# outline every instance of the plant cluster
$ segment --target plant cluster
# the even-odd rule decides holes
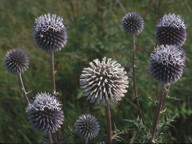
[[[118,130],[117,127],[114,131],[112,127],[111,111],[111,107],[119,103],[128,91],[128,88],[133,90],[136,101],[136,106],[138,110],[138,118],[131,121],[127,119],[125,121],[134,123],[140,135],[138,136],[133,135],[131,140],[138,139],[137,142],[147,142],[152,143],[161,142],[161,132],[164,125],[170,125],[170,118],[163,123],[160,123],[161,115],[165,109],[165,100],[168,95],[170,86],[182,77],[185,65],[186,57],[185,51],[182,47],[186,40],[186,26],[181,16],[174,14],[166,14],[156,23],[156,39],[157,45],[150,55],[150,59],[149,72],[154,79],[160,84],[161,88],[158,97],[156,109],[152,125],[147,125],[145,121],[144,113],[142,109],[139,95],[137,89],[137,85],[136,76],[136,36],[142,32],[144,28],[144,19],[137,12],[129,12],[122,18],[121,25],[125,33],[132,35],[132,56],[131,79],[128,75],[124,67],[119,63],[111,58],[104,57],[101,59],[95,59],[90,62],[88,67],[83,68],[79,81],[80,87],[88,101],[93,104],[105,107],[106,113],[108,136],[108,141],[105,143],[111,143],[115,140],[122,139],[126,142],[128,142],[119,135],[125,135],[129,133],[129,129]],[[67,117],[65,117],[61,102],[59,100],[60,94],[57,93],[55,78],[55,69],[54,65],[55,61],[54,53],[62,50],[67,43],[68,38],[66,29],[64,23],[63,18],[54,14],[45,14],[35,19],[35,21],[33,29],[34,39],[37,46],[46,52],[50,53],[50,57],[51,73],[50,77],[52,81],[52,92],[40,92],[32,99],[27,98],[30,93],[26,90],[22,77],[22,75],[29,67],[29,60],[24,51],[17,49],[10,49],[5,56],[4,61],[5,67],[12,73],[18,76],[20,83],[20,87],[26,102],[26,111],[29,123],[31,127],[40,132],[47,133],[50,143],[62,143],[66,142],[56,138],[59,136],[59,130]],[[99,134],[102,133],[98,119],[93,114],[83,114],[77,118],[74,127],[73,133],[84,139],[86,144],[88,143]],[[133,87],[128,86],[133,82]],[[53,133],[57,133],[55,137],[53,137]]]

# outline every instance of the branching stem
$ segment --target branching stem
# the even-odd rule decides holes
[[[152,143],[155,133],[157,127],[160,117],[160,113],[164,105],[165,100],[166,96],[164,92],[165,92],[165,85],[163,82],[161,85],[161,88],[159,96],[159,100],[157,108],[153,122],[153,123],[150,133],[151,133],[150,142],[151,143]]]
[[[28,94],[25,88],[24,84],[21,73],[18,74],[18,75],[20,83],[20,87],[25,99],[27,106],[29,104],[29,100],[27,94]]]

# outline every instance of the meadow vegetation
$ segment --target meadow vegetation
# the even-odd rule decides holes
[[[116,105],[112,106],[112,124],[114,137],[113,142],[123,142],[127,143],[142,142],[147,138],[147,132],[140,127],[138,117],[138,111],[136,105],[131,78],[130,68],[131,64],[131,36],[123,32],[121,25],[122,17],[128,12],[134,11],[140,14],[143,18],[145,22],[145,26],[143,32],[136,37],[137,81],[138,92],[146,125],[150,128],[153,119],[156,106],[155,101],[160,88],[157,82],[151,76],[149,72],[149,55],[156,45],[155,34],[155,25],[158,19],[167,13],[174,13],[182,16],[187,26],[187,39],[183,47],[185,49],[187,58],[183,76],[180,80],[171,86],[169,96],[166,100],[166,108],[159,125],[162,129],[158,132],[161,136],[159,141],[164,142],[192,142],[192,96],[192,85],[191,87],[192,78],[191,74],[192,62],[190,59],[192,55],[192,32],[192,21],[191,17],[192,9],[192,5],[191,0],[106,0],[40,0],[36,1],[26,0],[0,0],[0,55],[1,59],[0,64],[0,143],[39,143],[46,142],[46,135],[33,130],[27,121],[26,106],[23,100],[23,96],[20,90],[17,77],[6,70],[3,61],[4,56],[9,49],[14,48],[22,49],[29,56],[29,68],[23,76],[25,82],[26,88],[29,92],[29,98],[32,99],[39,92],[52,92],[50,73],[50,63],[49,54],[36,47],[33,36],[33,26],[36,17],[48,13],[60,15],[64,20],[68,35],[68,41],[64,49],[55,53],[55,62],[57,91],[62,94],[59,98],[62,104],[62,108],[65,116],[64,123],[59,131],[61,139],[67,143],[85,142],[73,133],[75,120],[82,114],[90,113],[96,116],[100,124],[100,131],[98,136],[90,141],[95,143],[103,141],[107,141],[107,124],[104,107],[94,105],[89,103],[84,96],[79,84],[79,78],[84,67],[87,67],[89,62],[96,58],[111,57],[120,63],[125,67],[130,79],[130,85],[125,97]]]

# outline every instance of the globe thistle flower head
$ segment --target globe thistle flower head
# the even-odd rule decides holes
[[[81,115],[77,120],[75,124],[75,130],[76,134],[85,139],[91,139],[97,136],[99,132],[100,128],[100,126],[96,118],[93,116],[89,114],[84,114],[86,115]]]
[[[60,50],[66,45],[67,41],[67,34],[66,29],[63,23],[63,18],[54,14],[44,14],[46,15],[42,15],[37,18],[36,18],[34,26],[34,38],[37,45],[39,47],[46,51],[58,51]]]
[[[90,102],[93,103],[104,105],[111,105],[120,101],[127,91],[128,85],[128,77],[126,72],[122,66],[116,61],[109,58],[104,57],[101,61],[98,59],[96,59],[89,63],[90,67],[84,68],[80,77],[80,85],[83,90],[85,95]]]
[[[186,56],[184,51],[183,48],[179,47],[175,45],[162,45],[158,47],[151,53],[150,58],[150,72],[152,75],[157,81],[162,82],[166,84],[169,83],[173,83],[177,81],[182,76],[185,64]]]
[[[41,93],[37,94],[33,102],[29,104],[26,110],[28,114],[28,117],[29,121],[33,128],[41,132],[51,132],[53,133],[57,131],[61,126],[63,124],[64,118],[63,112],[61,108],[61,105],[56,98],[48,93],[44,92],[46,93]]]
[[[186,40],[186,35],[187,37],[186,30],[186,26],[181,16],[173,14],[167,14],[169,15],[165,15],[157,22],[156,29],[156,37],[157,41],[160,45],[164,44],[164,45],[168,44],[169,45],[178,45],[182,46]]]
[[[130,12],[126,14],[122,19],[122,26],[123,30],[127,33],[133,34],[137,34],[141,33],[144,28],[144,21],[142,17],[137,13],[133,12]]]
[[[28,57],[25,53],[24,51],[17,49],[13,49],[9,50],[6,54],[4,58],[4,63],[6,67],[8,70],[9,71],[15,74],[17,74],[21,73],[25,71],[29,68],[29,61]]]

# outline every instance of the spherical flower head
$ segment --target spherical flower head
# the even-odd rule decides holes
[[[166,14],[168,15],[164,15],[161,19],[158,20],[156,27],[156,37],[157,41],[160,45],[164,44],[164,45],[168,44],[169,45],[178,45],[182,46],[186,40],[186,35],[187,37],[186,30],[186,26],[181,16],[173,14]]]
[[[142,17],[137,13],[133,12],[130,12],[126,14],[122,19],[122,26],[123,30],[127,33],[133,34],[137,34],[141,33],[144,28],[144,21]]]
[[[64,118],[63,112],[61,108],[61,105],[56,98],[48,93],[44,92],[46,93],[41,93],[37,94],[33,102],[29,104],[26,110],[28,114],[29,123],[31,124],[33,128],[41,132],[46,132],[46,133],[50,132],[53,133],[57,131],[61,126],[63,124]]]
[[[6,53],[6,54],[4,58],[4,62],[6,67],[8,70],[9,71],[15,74],[19,74],[25,71],[29,68],[29,61],[28,57],[25,53],[24,51],[17,49],[12,49],[10,50]]]
[[[76,134],[77,134],[81,137],[85,139],[91,139],[97,136],[99,132],[100,127],[98,122],[96,118],[93,116],[89,114],[85,114],[85,115],[80,116],[77,120],[75,124],[75,130]]]
[[[93,103],[104,105],[110,105],[114,103],[116,103],[122,99],[127,91],[128,85],[128,77],[126,72],[122,66],[116,61],[109,58],[104,57],[101,62],[98,58],[89,63],[90,67],[84,68],[80,77],[80,85],[83,90],[85,95],[90,102]]]
[[[175,45],[162,45],[158,47],[151,53],[150,58],[150,72],[154,78],[158,81],[166,84],[169,83],[173,83],[177,81],[182,76],[185,64],[186,56],[184,51],[183,48],[179,47]]]
[[[67,34],[66,29],[63,23],[63,19],[61,17],[54,14],[44,14],[46,15],[42,15],[37,18],[36,18],[34,26],[34,38],[37,45],[39,47],[46,51],[58,51],[60,50],[66,45],[67,41]]]

